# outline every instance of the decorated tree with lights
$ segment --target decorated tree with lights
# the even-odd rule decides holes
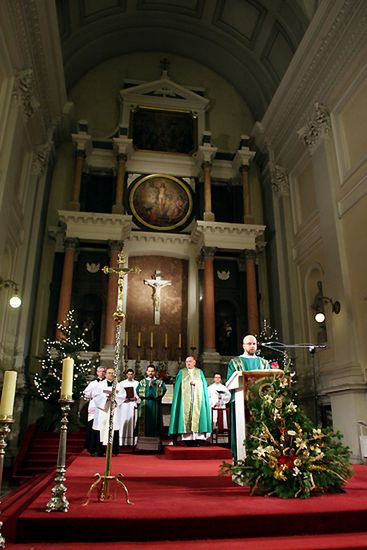
[[[92,374],[99,361],[98,356],[94,355],[91,359],[82,356],[83,353],[88,351],[89,344],[86,340],[88,339],[88,328],[82,330],[77,323],[74,310],[70,310],[63,324],[57,324],[57,328],[61,334],[61,338],[57,340],[45,339],[46,348],[45,353],[39,360],[41,367],[41,372],[36,373],[33,380],[36,394],[45,401],[44,416],[40,424],[43,429],[50,429],[54,427],[55,420],[58,416],[58,401],[60,397],[60,393],[62,374],[62,362],[64,358],[69,357],[74,358],[73,391],[73,399],[77,401],[82,395],[82,393],[88,383],[88,375]]]
[[[285,498],[307,498],[315,494],[330,492],[341,492],[344,484],[352,472],[349,460],[350,454],[349,448],[343,445],[341,434],[315,427],[296,402],[292,390],[292,380],[294,376],[288,361],[284,367],[284,375],[260,380],[249,386],[247,394],[249,411],[251,419],[248,425],[246,444],[246,457],[233,465],[224,462],[221,472],[233,474],[241,483],[250,487],[250,494],[274,496]]]

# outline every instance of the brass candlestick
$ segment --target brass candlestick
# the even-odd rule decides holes
[[[71,399],[60,399],[59,401],[62,413],[57,462],[55,479],[54,477],[55,484],[51,491],[52,495],[46,506],[46,512],[53,512],[58,511],[67,512],[69,507],[69,503],[65,495],[67,489],[64,483],[66,478],[65,476],[66,466],[66,450],[67,434],[68,416],[71,406],[75,401]]]
[[[0,497],[1,499],[2,487],[3,471],[4,465],[5,451],[6,445],[7,447],[6,439],[9,434],[11,430],[11,426],[14,422],[14,419],[11,417],[7,417],[5,418],[0,418]],[[3,523],[0,520],[0,548],[5,548],[5,539],[1,533]]]

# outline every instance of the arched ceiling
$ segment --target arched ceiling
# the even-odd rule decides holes
[[[261,119],[317,8],[318,0],[75,0],[69,1],[57,0],[58,16],[67,89],[71,87],[88,71],[98,64],[112,57],[135,52],[156,51],[181,55],[201,63],[215,71],[227,80],[242,96],[249,106],[255,119]]]

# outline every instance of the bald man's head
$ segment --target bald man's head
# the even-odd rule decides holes
[[[256,354],[257,348],[257,339],[252,335],[246,335],[243,339],[243,347],[245,355],[247,355],[252,356]]]

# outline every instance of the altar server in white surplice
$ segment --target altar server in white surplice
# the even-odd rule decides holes
[[[137,442],[137,437],[135,434],[138,412],[138,403],[141,401],[137,394],[136,389],[139,384],[139,382],[134,379],[134,373],[133,369],[128,369],[126,373],[127,377],[126,379],[122,381],[117,385],[117,389],[120,390],[120,388],[125,391],[126,396],[120,407],[118,412],[119,416],[119,431],[120,445],[125,446],[134,446]]]
[[[86,441],[85,446],[89,453],[93,456],[100,454],[101,450],[99,432],[93,429],[93,423],[98,411],[92,396],[95,394],[99,383],[105,379],[105,367],[99,365],[96,369],[96,379],[90,382],[83,392],[84,397],[88,402],[88,420],[86,434]]]
[[[208,388],[208,392],[210,405],[212,409],[221,409],[224,411],[213,410],[212,413],[213,425],[213,429],[218,429],[218,431],[222,431],[224,429],[228,429],[227,414],[224,412],[228,403],[229,403],[231,395],[229,391],[226,386],[221,383],[222,382],[220,373],[215,373],[213,377],[213,383]]]
[[[98,410],[93,426],[93,430],[99,430],[100,434],[100,440],[104,448],[108,442],[109,421],[112,389],[114,374],[114,368],[107,368],[106,373],[106,379],[99,383],[96,388],[96,392],[93,396],[93,398]],[[115,397],[116,403],[116,407],[114,411],[113,422],[113,428],[114,432],[113,439],[113,454],[118,454],[119,450],[119,409],[126,396],[125,389],[116,387],[116,393]]]

